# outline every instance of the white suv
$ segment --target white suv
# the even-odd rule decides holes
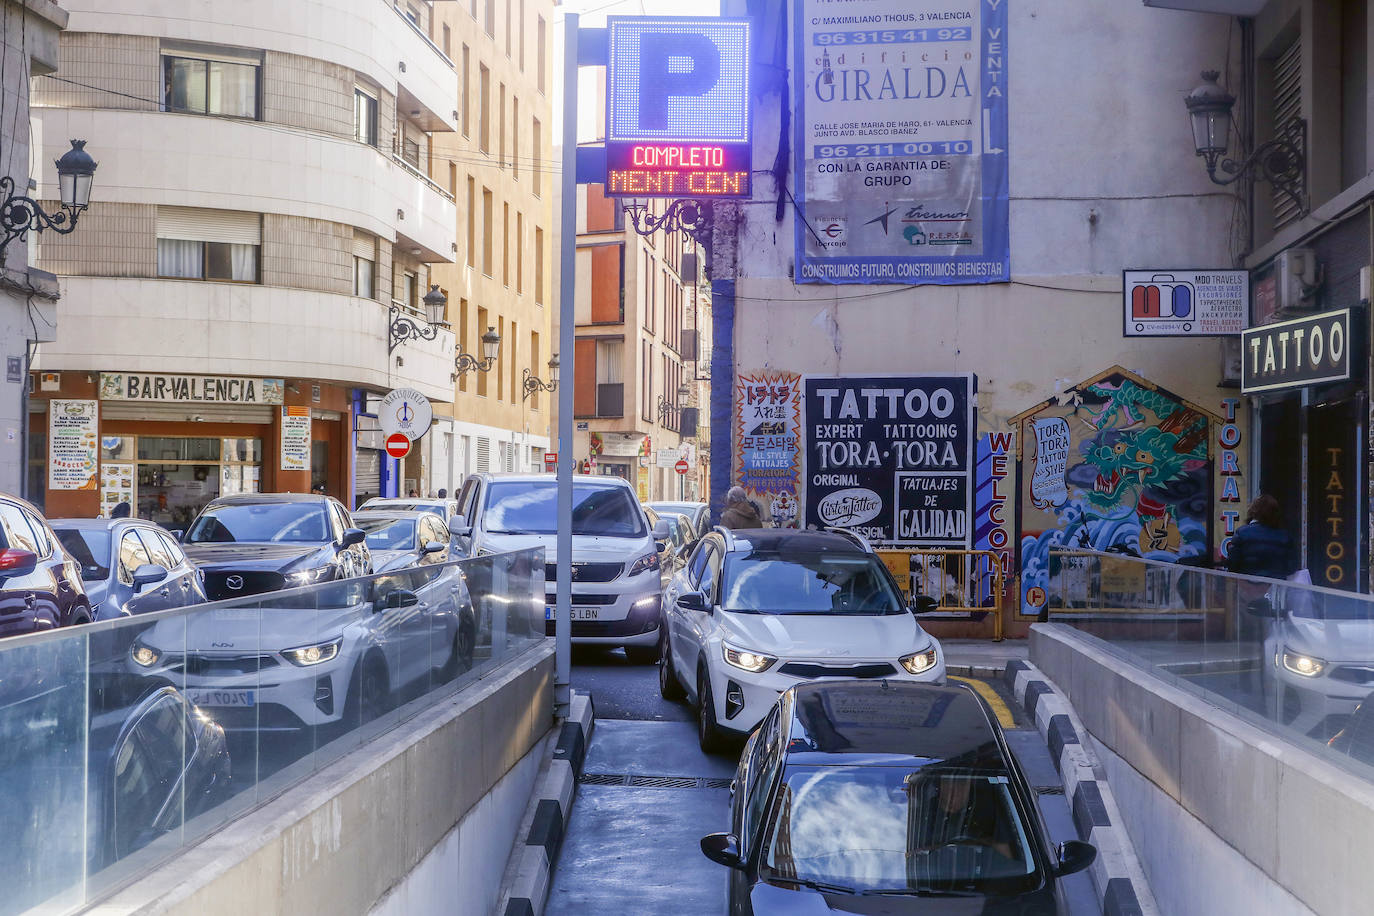
[[[659,544],[668,534],[666,522],[651,528],[631,486],[619,477],[576,475],[573,480],[572,535],[572,639],[575,643],[624,647],[631,662],[652,663],[659,657],[661,589]],[[553,636],[557,529],[557,480],[554,474],[477,474],[468,478],[458,496],[459,512],[470,527],[458,534],[472,557],[539,546],[546,551],[546,632]]]
[[[698,710],[700,746],[706,751],[719,750],[726,736],[745,736],[763,719],[783,690],[799,682],[824,678],[877,678],[944,683],[945,661],[940,644],[922,629],[889,571],[860,536],[847,532],[758,529],[732,531],[718,526],[699,543],[688,563],[664,589],[664,614],[668,632],[660,670],[660,691],[669,700],[690,696]]]

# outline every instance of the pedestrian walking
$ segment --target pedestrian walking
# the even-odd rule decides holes
[[[1232,537],[1228,559],[1228,569],[1233,572],[1278,579],[1285,579],[1298,568],[1291,536],[1283,527],[1282,511],[1276,498],[1269,494],[1262,494],[1252,503],[1247,512],[1246,521]]]
[[[748,498],[743,488],[735,485],[726,494],[726,507],[721,517],[721,525],[731,529],[762,528],[763,524],[757,508]]]

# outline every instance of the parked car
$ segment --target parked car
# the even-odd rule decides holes
[[[651,527],[656,527],[660,519],[668,525],[668,538],[659,544],[660,569],[662,582],[666,585],[685,561],[687,555],[697,539],[689,521],[686,517],[676,513],[666,511],[660,512],[646,505],[644,510]]]
[[[727,738],[747,735],[773,706],[781,692],[802,680],[847,677],[944,682],[945,662],[939,642],[924,631],[889,571],[861,536],[846,532],[756,528],[745,533],[718,527],[700,541],[686,567],[674,577],[664,593],[666,632],[660,671],[660,691],[667,700],[689,696],[698,711],[700,745],[707,751],[719,749]],[[935,603],[925,598],[919,610],[929,610]]]
[[[122,518],[118,519],[55,519],[51,525],[60,543],[70,556],[80,564],[80,574],[95,620],[103,620],[201,603],[207,600],[201,574],[166,530],[140,519]]]
[[[439,516],[445,524],[459,514],[457,509],[458,503],[456,498],[385,497],[384,497],[372,497],[359,506],[357,511],[372,510],[424,511],[431,512]]]
[[[183,684],[190,701],[207,710],[230,731],[291,732],[305,727],[341,724],[349,728],[372,719],[413,694],[470,669],[478,633],[471,599],[462,575],[454,565],[403,570],[375,577],[331,582],[299,594],[299,604],[287,593],[261,608],[245,602],[155,623],[130,646],[128,668],[152,680]]]
[[[352,515],[354,524],[365,532],[374,572],[385,572],[417,565],[431,565],[461,558],[461,552],[452,542],[457,539],[451,534],[450,526],[459,527],[460,518],[442,522],[438,515],[429,511],[388,509],[384,510],[360,510]]]
[[[92,618],[91,606],[83,587],[80,564],[69,555],[35,506],[20,498],[0,493],[0,637],[41,631],[89,622]]]
[[[214,499],[202,510],[182,536],[186,554],[203,570],[206,596],[212,601],[364,575],[373,571],[365,533],[354,525],[347,510],[333,497],[309,494],[242,494]]]
[[[785,691],[744,748],[733,784],[729,832],[706,835],[699,844],[706,857],[731,869],[727,888],[731,914],[858,913],[872,914],[975,913],[983,914],[1068,913],[1059,879],[1090,866],[1096,848],[1076,839],[1053,846],[1037,811],[1034,796],[984,701],[967,685],[938,686],[885,679],[828,681],[798,684]]]
[[[1374,687],[1374,603],[1358,595],[1345,596],[1278,587],[1275,603],[1266,598],[1249,603],[1249,613],[1270,620],[1264,640],[1261,670],[1267,715],[1295,729],[1326,740]]]
[[[662,588],[658,543],[669,537],[667,524],[651,528],[630,484],[618,477],[576,475],[572,483],[572,639],[575,643],[624,647],[631,662],[650,663],[657,659]],[[556,576],[557,482],[554,474],[497,475],[478,474],[468,477],[459,496],[460,512],[466,521],[465,542],[470,556],[542,546],[546,557],[546,628],[552,636]]]
[[[689,519],[694,533],[689,542],[694,541],[707,533],[710,528],[710,508],[708,504],[703,502],[683,501],[653,501],[645,504],[659,512],[668,512],[677,513],[685,516]]]
[[[87,859],[92,873],[132,853],[187,821],[230,798],[232,765],[223,729],[170,685],[153,691],[130,709],[119,709],[94,716],[89,736]]]

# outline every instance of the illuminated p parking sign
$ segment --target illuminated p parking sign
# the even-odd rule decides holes
[[[750,196],[750,113],[749,72],[750,25],[747,20],[706,17],[608,17],[606,194],[619,197],[725,198]]]

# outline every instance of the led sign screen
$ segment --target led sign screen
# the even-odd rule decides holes
[[[750,192],[749,21],[708,17],[608,17],[606,195],[628,197],[748,197]]]

